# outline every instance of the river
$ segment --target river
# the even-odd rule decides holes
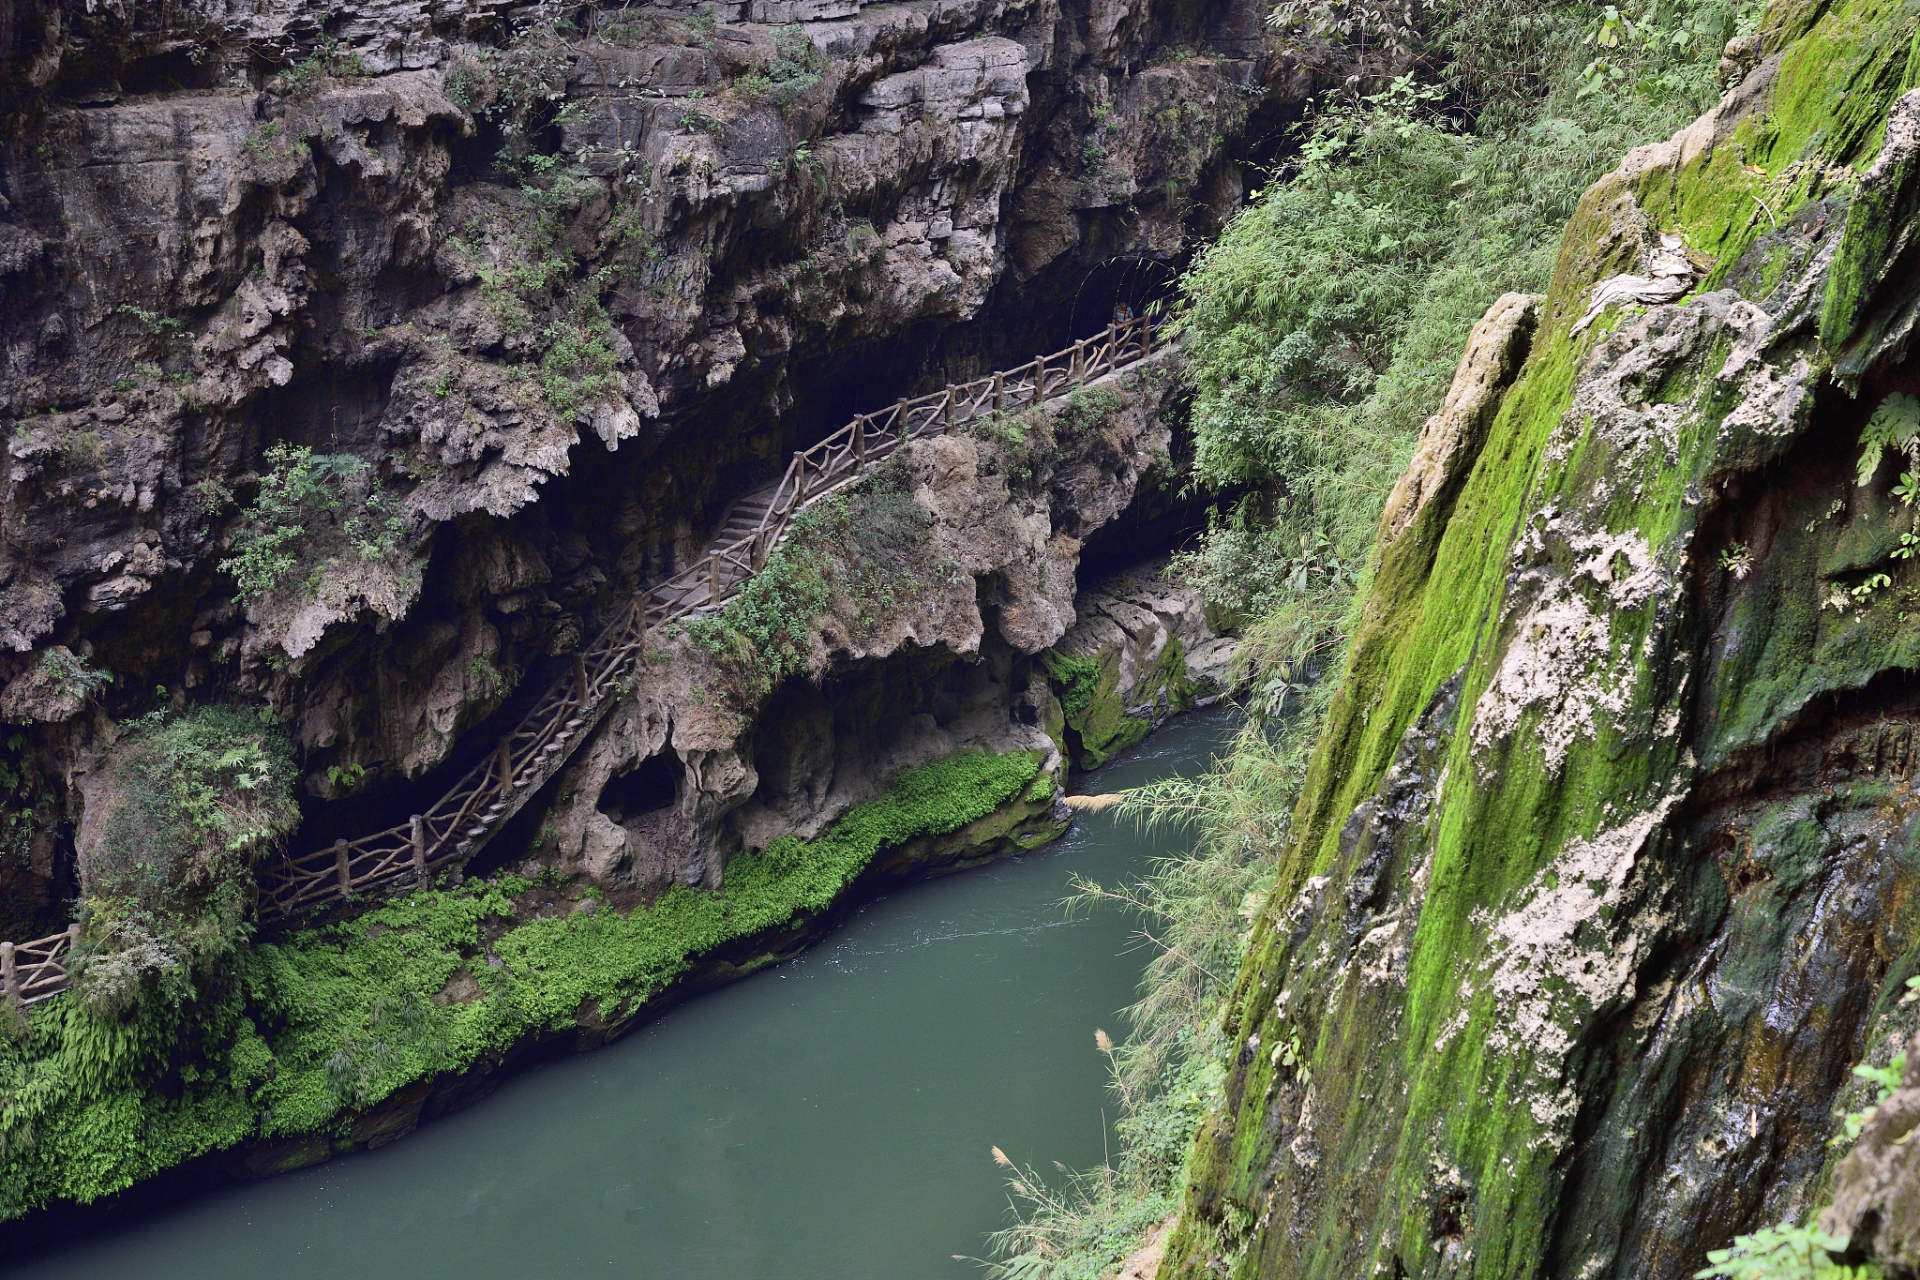
[[[607,1049],[541,1065],[511,1080],[489,1099],[381,1150],[218,1192],[6,1269],[8,1280],[538,1280],[602,1276],[700,1280],[960,1280],[978,1270],[952,1256],[985,1254],[984,1234],[1010,1221],[1003,1173],[989,1158],[992,1144],[1024,1163],[1086,1167],[1101,1161],[1114,1115],[1094,1028],[1119,1033],[1146,956],[1130,947],[1133,922],[1108,909],[1068,920],[1059,904],[1073,873],[1111,882],[1138,872],[1184,837],[1144,835],[1108,814],[1090,814],[1064,839],[1035,854],[890,892],[797,959],[689,1003]],[[1083,790],[1105,791],[1201,770],[1232,734],[1230,713],[1216,708],[1174,721],[1134,752],[1084,779]]]

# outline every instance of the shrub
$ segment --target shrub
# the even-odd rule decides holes
[[[94,696],[113,681],[112,673],[92,666],[87,657],[75,654],[63,646],[56,646],[42,653],[40,673],[56,696],[64,700],[83,700]]]
[[[112,757],[103,794],[112,806],[94,846],[81,861],[85,953],[77,978],[87,1006],[100,1012],[130,1006],[145,978],[159,978],[178,995],[190,967],[228,952],[241,936],[253,895],[252,866],[300,819],[293,788],[297,772],[284,732],[254,712],[215,704],[172,717],[158,712],[138,722]]]
[[[616,356],[607,341],[604,321],[597,330],[569,321],[558,321],[546,327],[541,336],[547,347],[541,363],[541,384],[544,395],[556,413],[568,418],[582,405],[616,396],[620,390]]]
[[[826,60],[812,44],[801,24],[776,28],[773,38],[777,56],[763,69],[738,78],[733,86],[736,93],[751,101],[770,101],[785,111],[789,110],[805,92],[819,82]]]
[[[936,553],[931,535],[931,517],[913,499],[903,467],[891,458],[855,486],[812,505],[795,517],[782,544],[770,554],[764,566],[718,614],[695,619],[688,626],[689,635],[731,670],[736,697],[751,704],[780,681],[806,668],[820,617],[830,609],[858,640],[870,639],[909,600],[918,584],[954,572]]]
[[[276,76],[272,86],[273,90],[286,97],[299,97],[314,93],[327,79],[352,81],[366,78],[370,74],[358,51],[342,49],[339,40],[326,35],[306,57],[294,62]]]
[[[233,538],[233,554],[220,562],[219,568],[236,579],[236,600],[245,604],[278,591],[297,570],[305,570],[311,587],[328,560],[354,558],[364,562],[380,561],[398,549],[406,529],[393,504],[365,461],[349,454],[314,454],[310,448],[279,443],[267,450],[268,473],[261,478],[255,499],[241,512],[241,522]]]

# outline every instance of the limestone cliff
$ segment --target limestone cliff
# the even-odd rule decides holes
[[[1737,1233],[1811,1213],[1824,1203],[1836,1114],[1862,1104],[1852,1065],[1886,1062],[1914,1030],[1903,981],[1914,973],[1916,643],[1914,483],[1920,436],[1913,357],[1917,121],[1909,15],[1846,1],[1768,7],[1759,61],[1717,108],[1668,142],[1636,150],[1588,192],[1567,231],[1547,296],[1503,298],[1487,316],[1383,523],[1380,564],[1278,874],[1225,1017],[1232,1053],[1223,1095],[1204,1129],[1163,1275],[1688,1277]],[[1863,1167],[1835,1228],[1874,1248],[1872,1166]],[[1898,1267],[1913,1265],[1905,1227],[1882,1234]]]
[[[1258,6],[1036,1],[973,4],[731,3],[573,11],[541,6],[168,7],[26,1],[0,7],[0,297],[7,488],[0,516],[0,670],[18,815],[0,883],[0,925],[28,933],[57,923],[74,882],[74,830],[86,819],[76,779],[125,721],[161,702],[262,701],[292,726],[308,805],[303,840],[330,839],[427,792],[536,673],[643,585],[688,563],[739,495],[855,411],[1020,360],[1102,327],[1115,300],[1135,302],[1238,202],[1239,167],[1312,84],[1266,48]],[[1112,519],[1131,482],[1096,471],[1055,528],[1029,505],[1016,556],[960,553],[939,621],[813,664],[812,678],[899,648],[971,653],[990,626],[967,620],[976,578],[1012,647],[1031,654],[1071,622],[1073,542]],[[673,739],[706,798],[687,812],[702,841],[756,789],[743,718],[701,720],[684,696]],[[262,495],[303,458],[332,467],[337,514],[259,574]],[[556,819],[569,858],[619,862],[608,827],[577,811]],[[631,743],[589,767],[617,773],[668,730],[658,707],[617,730]],[[706,678],[674,658],[648,676],[679,697]],[[723,853],[690,849],[674,870],[712,879]],[[779,796],[762,799],[806,828],[832,815]],[[86,675],[62,694],[47,684],[47,655]],[[966,458],[927,455],[935,495]]]

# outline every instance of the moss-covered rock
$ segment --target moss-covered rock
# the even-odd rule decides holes
[[[1196,590],[1164,581],[1157,561],[1114,576],[1081,593],[1074,603],[1079,619],[1058,645],[1041,656],[1041,663],[1060,702],[1064,718],[1064,732],[1056,739],[1077,768],[1095,769],[1140,741],[1165,718],[1216,698],[1230,681],[1236,642],[1216,633],[1214,622]]]
[[[1822,1190],[1833,1118],[1853,1063],[1904,1036],[1900,982],[1914,970],[1920,800],[1910,790],[1913,731],[1920,722],[1920,584],[1901,534],[1920,536],[1888,464],[1857,484],[1861,429],[1878,405],[1914,378],[1904,345],[1915,311],[1909,164],[1913,17],[1896,4],[1843,0],[1768,11],[1764,61],[1711,113],[1667,143],[1639,149],[1589,191],[1569,225],[1528,356],[1446,485],[1391,529],[1277,877],[1225,1016],[1233,1053],[1223,1099],[1198,1138],[1186,1206],[1161,1275],[1686,1277],[1736,1233],[1807,1212]],[[1600,284],[1645,271],[1658,253],[1686,255],[1695,291],[1665,305],[1607,304],[1579,327]]]

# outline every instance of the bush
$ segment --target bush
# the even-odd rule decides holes
[[[931,534],[931,516],[914,501],[903,466],[891,458],[858,483],[801,511],[764,566],[718,614],[695,619],[687,625],[690,636],[731,669],[736,696],[746,705],[756,701],[781,680],[805,670],[822,615],[830,611],[859,641],[873,638],[926,581],[955,571],[938,557]]]
[[[255,500],[243,509],[233,540],[233,554],[220,561],[219,568],[236,579],[236,601],[245,604],[277,592],[298,572],[312,591],[328,562],[349,558],[369,563],[389,557],[400,545],[406,529],[393,503],[364,460],[349,454],[316,454],[309,448],[281,442],[267,450],[268,473],[261,478]]]
[[[820,81],[826,60],[811,43],[802,25],[796,24],[775,29],[773,37],[777,56],[763,69],[740,77],[734,83],[735,92],[750,101],[770,101],[785,111],[789,110],[805,92]]]
[[[1498,3],[1449,6],[1439,17],[1446,63],[1428,86],[1403,77],[1371,97],[1326,100],[1307,127],[1289,177],[1271,182],[1196,261],[1181,284],[1183,345],[1196,385],[1194,483],[1204,487],[1253,486],[1258,497],[1213,515],[1209,532],[1175,567],[1216,605],[1256,620],[1249,661],[1272,669],[1283,692],[1255,709],[1278,708],[1285,689],[1327,666],[1370,557],[1380,509],[1427,416],[1439,407],[1472,324],[1499,293],[1544,288],[1562,228],[1587,185],[1633,144],[1666,134],[1706,105],[1715,93],[1707,44],[1698,41],[1646,50],[1645,64],[1662,78],[1631,91],[1582,95],[1585,36],[1602,11],[1578,6],[1519,15]],[[1496,29],[1534,62],[1515,80],[1489,79],[1470,40]],[[1686,12],[1731,24],[1731,9],[1711,0]],[[1479,131],[1461,130],[1460,106],[1479,110]],[[1490,96],[1461,98],[1465,83]]]
[[[75,979],[85,1004],[98,1013],[129,1008],[147,979],[158,979],[176,998],[193,968],[228,953],[244,935],[253,895],[252,866],[300,820],[293,789],[297,773],[284,731],[250,711],[230,706],[205,706],[175,717],[160,712],[139,722],[108,764],[108,780],[98,792],[114,805],[81,866],[83,949]]]

